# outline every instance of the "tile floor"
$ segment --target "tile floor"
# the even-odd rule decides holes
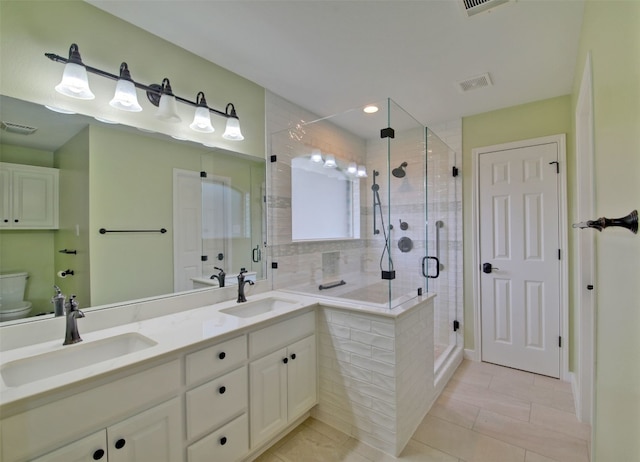
[[[454,375],[399,457],[395,458],[374,449],[323,423],[310,418],[256,460],[260,462],[387,462],[393,461],[432,462],[589,462],[590,426],[578,422],[575,416],[571,388],[568,383],[542,376],[485,363],[464,361]]]

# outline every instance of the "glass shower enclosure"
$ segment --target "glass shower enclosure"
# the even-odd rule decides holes
[[[447,286],[435,282],[461,274],[450,260],[448,240],[454,238],[457,228],[456,217],[455,194],[450,191],[455,180],[445,169],[455,165],[455,153],[433,133],[393,101],[388,99],[375,104],[377,112],[368,112],[362,107],[319,120],[292,123],[288,129],[270,135],[270,157],[267,168],[270,184],[268,197],[269,225],[268,247],[273,288],[286,290],[388,310],[393,310],[410,303],[427,292],[437,292],[436,302]],[[447,306],[434,314],[435,323],[451,331],[458,307],[448,307],[450,295],[441,298]],[[445,345],[435,350],[443,352],[457,341],[455,334],[436,333],[436,340]],[[445,211],[454,211],[453,216],[446,215]]]

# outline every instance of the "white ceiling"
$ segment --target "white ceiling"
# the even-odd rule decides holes
[[[584,4],[583,0],[518,0],[470,18],[465,17],[458,0],[386,1],[367,0],[351,1],[245,1],[164,0],[160,1],[85,0],[104,10],[244,77],[322,117],[338,113],[389,97],[423,124],[431,124],[519,104],[567,94],[571,91]],[[490,74],[493,86],[461,93],[455,83],[486,72]]]

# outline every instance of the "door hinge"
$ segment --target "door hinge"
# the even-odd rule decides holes
[[[563,337],[559,336],[558,345],[561,349],[562,345],[562,338]]]
[[[275,155],[271,155],[270,158],[270,162],[273,163],[277,162],[277,156]]]
[[[453,323],[453,331],[455,332],[459,329],[460,325],[458,320],[454,320]]]
[[[201,171],[200,173],[200,177],[203,178],[207,178],[207,174],[206,171]]]
[[[553,162],[549,162],[549,165],[555,164],[556,166],[556,172],[558,175],[560,171],[559,166],[559,162],[557,161],[551,161]]]
[[[208,261],[208,256],[206,255],[202,255],[201,257],[201,261],[203,262]]]
[[[459,169],[455,166],[453,166],[452,169],[452,175],[453,177],[457,177],[459,173]]]
[[[558,260],[561,260],[561,249],[558,249]]]
[[[380,130],[380,137],[381,139],[388,138],[395,138],[395,131],[392,127],[388,127]]]

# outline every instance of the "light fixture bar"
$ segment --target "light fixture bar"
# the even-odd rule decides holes
[[[159,104],[159,100],[163,93],[161,85],[155,84],[147,85],[131,80],[135,87],[146,91],[149,101],[157,107]],[[87,72],[89,72],[116,81],[120,78],[120,76],[83,64]],[[231,112],[225,112],[206,106],[210,112],[229,119],[232,118],[239,119],[232,103],[227,104],[227,110],[229,109],[229,105],[231,105]],[[68,59],[53,53],[45,53],[46,57],[55,62],[66,64],[71,60]],[[195,107],[202,106],[196,102],[186,99],[174,94],[176,100],[188,105]]]

